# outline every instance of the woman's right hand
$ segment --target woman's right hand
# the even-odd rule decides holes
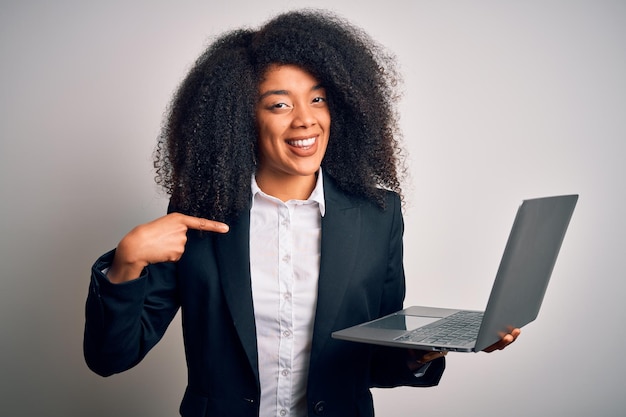
[[[221,233],[226,233],[229,229],[228,225],[215,221],[186,215],[179,213],[172,213],[145,224],[139,225],[129,232],[118,244],[113,262],[107,274],[108,279],[115,284],[128,281],[138,278],[143,270],[148,264],[163,262],[174,262],[179,260],[184,252],[187,239],[187,231],[191,229]]]

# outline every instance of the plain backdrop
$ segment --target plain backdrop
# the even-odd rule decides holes
[[[396,55],[404,78],[400,117],[412,175],[406,190],[405,264],[407,277],[406,303],[483,309],[518,205],[526,198],[578,192],[580,198],[537,321],[527,326],[518,342],[501,353],[448,354],[448,368],[438,388],[374,390],[377,416],[623,416],[626,405],[622,383],[626,368],[622,355],[626,349],[624,293],[626,140],[626,1],[488,1],[352,0],[286,1],[119,1],[93,2],[62,0],[56,2],[4,0],[0,8],[0,416],[34,416],[175,416],[187,379],[178,317],[160,343],[136,369],[104,379],[88,371],[82,356],[83,311],[92,261],[115,245],[129,229],[164,214],[168,198],[154,185],[151,157],[168,100],[192,63],[214,36],[232,28],[258,25],[278,12],[305,6],[330,8],[361,27]]]

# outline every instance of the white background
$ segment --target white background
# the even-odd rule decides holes
[[[577,192],[580,197],[538,319],[525,328],[521,339],[504,352],[448,355],[448,368],[438,388],[374,390],[377,417],[420,416],[621,416],[626,408],[622,382],[626,368],[622,355],[626,351],[624,291],[626,144],[626,1],[327,1],[105,1],[93,6],[83,1],[42,2],[13,0],[0,6],[0,416],[174,416],[187,383],[180,326],[177,319],[162,341],[136,369],[105,379],[92,374],[84,364],[81,351],[84,303],[92,261],[115,245],[130,228],[163,214],[167,200],[154,185],[151,156],[167,102],[190,65],[214,35],[239,26],[257,26],[278,12],[301,6],[329,7],[356,23],[396,54],[405,80],[401,114],[412,177],[407,189],[406,234],[407,303],[483,309],[518,205],[524,198]]]

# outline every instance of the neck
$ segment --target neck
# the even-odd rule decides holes
[[[317,177],[317,173],[312,175],[304,176],[294,176],[290,175],[280,176],[274,176],[258,171],[255,177],[257,184],[262,191],[267,194],[277,198],[284,202],[291,200],[304,200],[308,199],[316,185]]]

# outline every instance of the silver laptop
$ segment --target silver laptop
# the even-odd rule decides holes
[[[414,306],[375,320],[332,333],[332,338],[358,342],[437,351],[479,352],[496,342],[513,328],[520,328],[534,320],[537,316],[564,237],[578,199],[578,194],[524,200],[518,209],[485,311],[480,311]]]

